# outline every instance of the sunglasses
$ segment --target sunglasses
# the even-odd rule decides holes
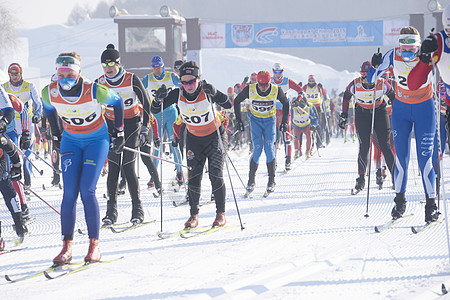
[[[102,63],[100,64],[104,67],[110,66],[111,67],[115,65],[117,63],[115,61],[111,61],[107,63]]]
[[[195,78],[189,81],[181,81],[182,85],[192,85],[196,82],[197,78]]]
[[[272,71],[276,74],[280,74],[283,73],[284,70],[274,70]]]
[[[258,84],[261,88],[265,88],[269,86],[270,83],[263,83],[265,84],[261,83],[258,83]]]

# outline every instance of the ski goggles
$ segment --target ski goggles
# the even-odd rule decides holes
[[[185,86],[192,85],[196,83],[197,79],[197,77],[193,79],[188,81],[181,81],[182,85]]]
[[[111,62],[107,62],[105,63],[103,62],[101,63],[102,67],[108,67],[106,66],[114,67],[112,66],[116,65],[117,62],[113,61],[109,61]]]
[[[417,35],[405,34],[403,34],[399,36],[399,44],[402,45],[420,46],[420,37]]]
[[[283,73],[284,70],[282,69],[280,70],[273,70],[274,74],[279,74]]]
[[[56,68],[57,70],[64,69],[63,73],[64,72],[68,70],[65,69],[69,69],[72,70],[76,72],[80,72],[81,68],[81,64],[79,60],[71,56],[60,56],[56,58]]]
[[[367,77],[367,72],[360,72],[361,77],[365,77],[363,78]]]

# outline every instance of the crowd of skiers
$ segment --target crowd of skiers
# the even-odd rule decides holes
[[[443,13],[444,30],[421,41],[418,30],[410,26],[401,29],[398,46],[385,53],[374,53],[370,61],[362,62],[359,77],[352,80],[342,94],[330,96],[314,74],[308,76],[306,85],[287,77],[283,65],[276,61],[270,71],[262,70],[253,73],[223,93],[201,77],[199,66],[193,61],[177,61],[171,72],[160,56],[151,58],[152,72],[141,78],[125,69],[121,63],[120,54],[110,43],[99,57],[104,73],[93,82],[82,76],[82,58],[75,52],[62,53],[55,59],[56,73],[40,94],[33,84],[23,80],[22,67],[16,62],[8,67],[9,81],[0,86],[0,173],[0,191],[13,218],[19,242],[28,234],[26,223],[30,216],[25,197],[31,190],[32,154],[43,161],[50,153],[54,173],[51,185],[59,186],[62,173],[61,231],[63,239],[63,248],[53,261],[56,266],[71,262],[75,220],[75,206],[79,194],[83,203],[90,243],[85,262],[100,261],[99,232],[101,226],[112,226],[118,219],[117,196],[127,185],[132,205],[131,224],[141,224],[145,219],[135,167],[138,153],[149,171],[148,188],[155,188],[154,197],[162,197],[162,169],[158,172],[159,160],[164,160],[164,146],[169,147],[175,167],[175,183],[180,186],[186,185],[186,198],[190,206],[189,217],[184,226],[189,229],[198,226],[201,183],[206,162],[217,216],[211,226],[224,226],[226,222],[225,212],[226,188],[224,180],[224,163],[229,151],[247,149],[250,154],[246,196],[254,191],[261,153],[265,153],[268,177],[266,196],[275,190],[277,148],[284,147],[284,170],[289,171],[294,160],[303,155],[308,159],[313,153],[314,146],[318,149],[327,145],[333,134],[343,136],[346,143],[348,131],[353,141],[359,141],[358,172],[354,193],[363,190],[371,153],[376,157],[377,184],[381,186],[389,170],[396,195],[391,215],[393,219],[401,218],[406,209],[406,187],[412,130],[415,134],[417,155],[426,197],[425,222],[434,222],[439,217],[435,200],[439,195],[440,153],[445,149],[446,133],[445,125],[449,121],[447,108],[450,83],[447,40],[450,33],[450,5]],[[107,212],[100,211],[95,192],[101,174],[107,174]],[[440,72],[442,80],[433,86],[436,67]],[[22,184],[22,168],[19,152],[22,157],[24,182]],[[306,147],[302,150],[303,134]],[[39,151],[44,152],[44,158],[40,158]],[[436,99],[441,100],[435,108]]]

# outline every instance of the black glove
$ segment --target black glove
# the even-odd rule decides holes
[[[287,123],[285,122],[281,122],[279,129],[281,132],[286,132],[287,130]]]
[[[430,54],[438,50],[438,43],[437,39],[435,35],[431,35],[429,36],[423,40],[420,51],[423,54]]]
[[[54,135],[53,138],[53,147],[56,151],[60,152],[60,146],[61,138],[58,136]]]
[[[248,82],[249,78],[250,77],[246,76],[243,81],[244,84]]]
[[[311,125],[310,128],[311,131],[315,131],[316,129],[317,128],[313,125]]]
[[[418,56],[421,61],[426,64],[432,63],[431,62],[431,54],[425,53],[420,53]]]
[[[341,129],[345,129],[345,126],[347,122],[348,116],[348,114],[346,113],[341,113],[340,116],[338,125]]]
[[[207,81],[203,81],[202,87],[205,94],[209,95],[214,96],[217,92],[216,88],[211,84],[206,82]]]
[[[319,85],[317,85],[319,89],[322,89],[323,87],[324,86],[320,83],[317,84]]]
[[[295,107],[300,106],[300,101],[297,97],[292,103],[292,106]]]
[[[23,131],[20,140],[20,149],[25,150],[29,149],[31,143],[31,139],[30,132],[28,131]]]
[[[153,140],[154,145],[157,149],[161,144],[161,140],[160,137],[155,137]]]
[[[125,142],[124,137],[123,127],[119,129],[114,129],[111,138],[111,143],[110,148],[112,148],[116,154],[121,154],[123,150]]]
[[[173,147],[177,147],[181,139],[179,137],[175,137],[173,141],[172,139],[172,145]]]
[[[10,176],[12,181],[18,181],[22,179],[21,170],[21,163],[19,162],[15,164],[13,164],[11,165]]]
[[[141,126],[140,134],[139,137],[139,141],[140,147],[141,147],[145,146],[148,140],[147,141],[149,130],[146,126]]]
[[[236,119],[236,125],[238,130],[242,132],[245,130],[245,127],[241,119]]]
[[[382,60],[382,53],[374,53],[372,57],[371,62],[373,67],[376,68],[381,64]]]
[[[159,88],[158,88],[155,94],[156,101],[157,100],[159,100],[160,103],[162,100],[168,96],[168,91],[165,85],[164,84]]]
[[[2,133],[6,132],[7,128],[7,124],[4,118],[1,118],[0,121],[0,133]]]
[[[35,114],[32,118],[32,123],[37,124],[40,120],[40,118],[36,115]]]

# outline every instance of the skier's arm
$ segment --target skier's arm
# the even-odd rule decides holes
[[[161,103],[163,103],[163,109],[165,109],[173,104],[178,102],[178,101],[180,90],[179,88],[174,89],[168,93],[167,97],[163,99],[156,99],[152,101],[151,106],[151,112],[154,113],[160,113],[161,111]]]
[[[315,127],[319,126],[318,125],[318,120],[316,115],[314,109],[310,109],[310,113],[311,125]]]
[[[432,69],[432,62],[426,63],[420,60],[416,65],[411,71],[408,75],[407,82],[408,89],[413,90],[417,90],[427,81],[428,75]],[[440,60],[443,49],[443,44],[441,36],[442,35],[436,34],[438,43],[438,49],[434,53],[432,57],[434,60],[435,64]]]
[[[150,117],[150,101],[147,92],[142,83],[139,77],[135,74],[133,74],[133,90],[136,94],[137,97],[141,103],[143,107],[143,123],[141,123],[145,126],[148,126],[148,124]]]
[[[181,87],[182,85],[180,78],[174,73],[171,73],[171,77],[173,84],[177,87]]]
[[[235,118],[240,121],[241,121],[241,103],[247,99],[249,98],[249,86],[246,86],[236,97],[234,100],[234,106]]]
[[[352,80],[347,87],[345,91],[343,96],[342,109],[342,113],[348,114],[348,110],[350,101],[352,97],[354,94],[354,81]]]
[[[41,117],[42,113],[42,101],[36,88],[35,85],[30,83],[29,88],[30,86],[30,95],[32,99],[33,102],[34,114],[35,115],[39,118]]]
[[[381,77],[386,70],[391,66],[393,65],[394,53],[395,49],[389,49],[382,58],[382,60],[380,64],[376,70],[372,65],[367,74],[367,81],[370,83],[375,83],[377,79]]]
[[[215,95],[211,96],[211,98],[212,102],[217,104],[226,109],[230,108],[232,107],[232,103],[228,96],[223,93],[219,91],[217,91]]]
[[[113,106],[115,119],[115,128],[118,129],[124,127],[124,105],[123,100],[119,94],[111,89],[110,89],[105,86],[93,83],[93,97],[100,103],[111,105]]]
[[[52,134],[52,135],[60,138],[62,134],[63,130],[63,128],[58,120],[59,117],[55,107],[51,104],[49,94],[49,86],[47,85],[42,91],[42,100],[44,111],[46,115],[49,122]]]
[[[287,123],[289,114],[289,102],[282,89],[280,88],[278,89],[277,100],[281,102],[283,106],[282,111],[282,123]]]
[[[292,80],[290,78],[289,81],[289,89],[293,89],[294,90],[298,92],[296,93],[304,92],[301,86],[300,86]]]
[[[150,122],[153,134],[154,139],[155,137],[157,138],[159,137],[158,124],[156,119],[153,114],[150,114],[150,118],[149,122]]]

